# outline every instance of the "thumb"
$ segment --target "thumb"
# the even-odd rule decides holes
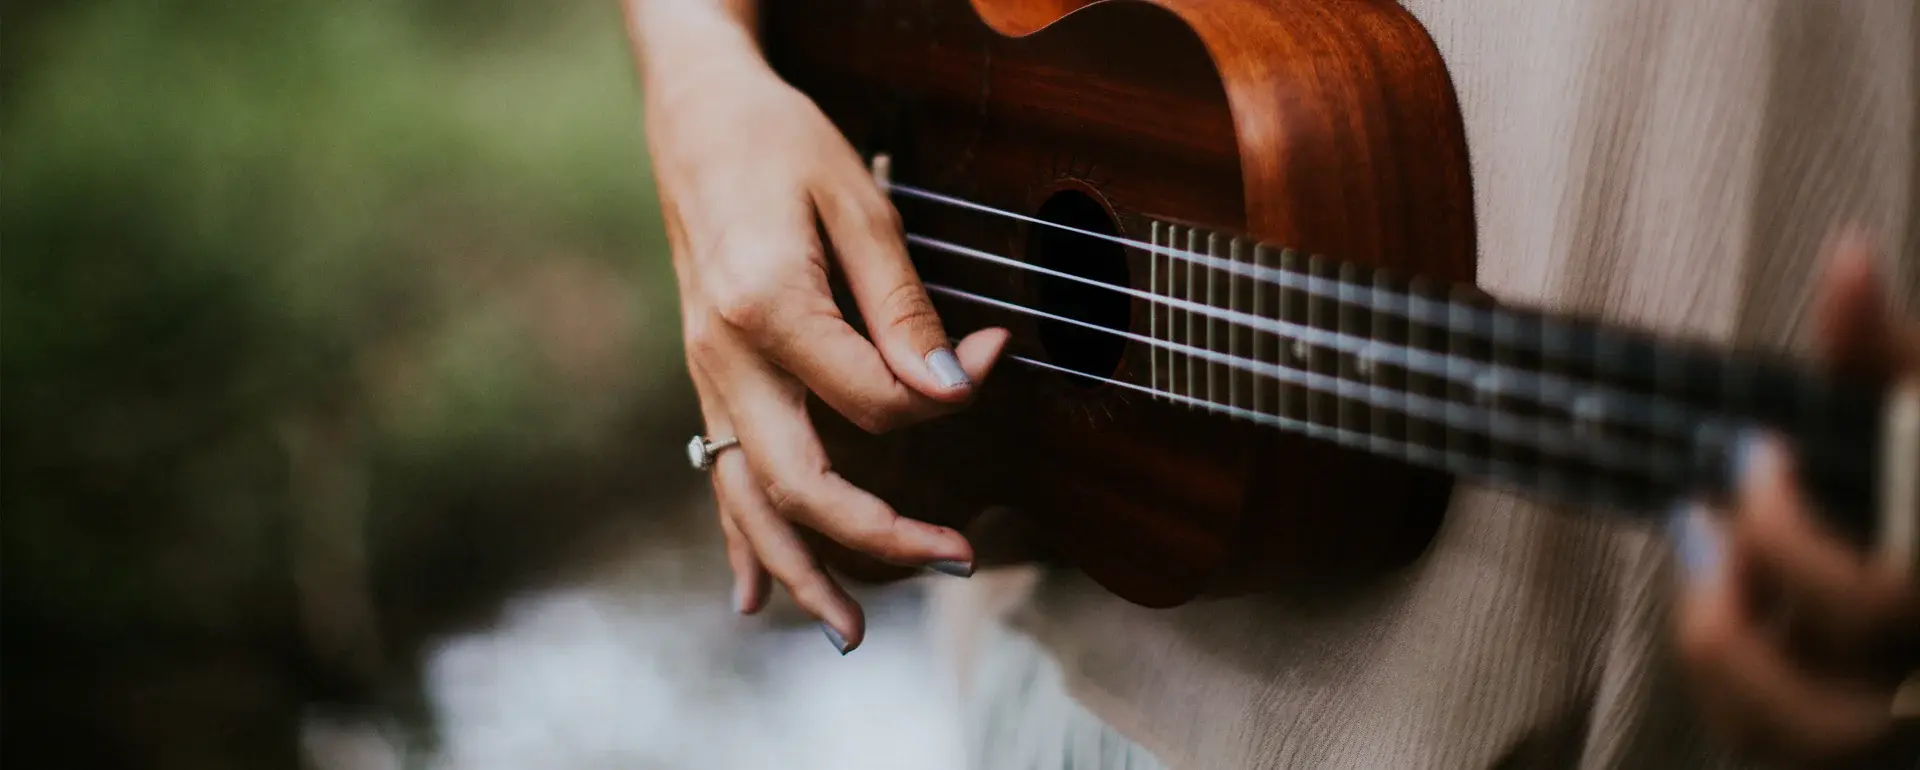
[[[895,375],[905,384],[930,398],[954,404],[969,399],[977,383],[983,380],[1004,347],[1006,336],[1001,330],[984,330],[969,336],[956,350],[908,255],[897,213],[874,187],[854,185],[855,192],[818,196],[816,206],[873,342]]]
[[[1858,231],[1847,231],[1827,248],[1826,263],[1817,305],[1818,337],[1823,354],[1832,365],[1846,373],[1874,379],[1882,379],[1917,364],[1914,346],[1888,314],[1882,294],[1878,286],[1874,259],[1877,251],[1872,240]]]

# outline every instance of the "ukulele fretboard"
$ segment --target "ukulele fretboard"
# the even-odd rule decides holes
[[[1871,456],[1882,401],[1878,390],[1841,384],[1798,367],[1571,318],[1496,305],[1474,290],[1436,284],[1177,224],[1152,223],[1147,336],[1152,340],[1146,386],[1155,397],[1308,435],[1564,500],[1651,511],[1689,492],[1724,493],[1735,439],[1747,428],[1766,427],[1793,438],[1804,477],[1828,506],[1870,517],[1876,469]]]

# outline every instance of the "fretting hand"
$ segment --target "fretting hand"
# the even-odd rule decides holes
[[[1698,511],[1680,521],[1678,538],[1687,581],[1677,613],[1678,650],[1710,727],[1756,757],[1822,767],[1853,760],[1876,763],[1889,751],[1912,750],[1897,732],[1892,705],[1903,678],[1920,668],[1920,598],[1911,575],[1876,562],[1824,529],[1796,485],[1789,449],[1773,439],[1761,439],[1743,450],[1743,477],[1732,509],[1714,517]],[[1835,249],[1823,287],[1819,319],[1823,350],[1837,367],[1879,376],[1920,371],[1920,332],[1899,329],[1883,314],[1865,242],[1852,238]]]
[[[897,214],[850,145],[809,99],[776,77],[755,47],[742,14],[709,3],[653,8],[638,0],[630,5],[646,75],[648,135],[680,290],[688,361],[710,438],[738,437],[740,449],[719,451],[710,470],[735,586],[735,608],[749,614],[764,605],[770,573],[804,610],[820,620],[829,639],[844,653],[861,643],[865,622],[858,604],[824,571],[797,529],[804,526],[864,554],[895,564],[969,575],[975,555],[959,532],[902,517],[877,498],[834,474],[805,409],[809,391],[860,427],[879,433],[962,407],[992,367],[1007,339],[1005,330],[986,329],[952,345],[907,256]],[[871,343],[844,320],[830,295],[828,258],[821,229],[868,326]]]

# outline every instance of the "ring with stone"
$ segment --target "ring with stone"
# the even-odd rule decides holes
[[[715,440],[710,440],[703,436],[695,435],[686,447],[690,463],[695,470],[704,471],[709,470],[712,466],[716,456],[727,448],[737,446],[739,442],[737,438],[731,437]]]

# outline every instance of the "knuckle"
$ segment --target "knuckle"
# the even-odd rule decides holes
[[[787,247],[742,247],[728,248],[717,262],[716,279],[711,284],[711,298],[721,320],[737,328],[751,330],[763,328],[795,282],[790,280],[796,270],[803,270],[814,261],[806,254]]]
[[[767,481],[764,487],[764,492],[769,505],[784,516],[803,510],[805,506],[806,493],[800,486],[790,481],[776,480]]]
[[[941,327],[938,314],[926,292],[916,282],[908,282],[893,288],[884,297],[881,304],[883,315],[889,325],[916,331],[927,330],[937,330]]]
[[[877,200],[860,206],[855,209],[866,231],[884,239],[897,239],[903,231],[902,220],[895,208],[883,200]]]
[[[864,431],[876,435],[884,434],[913,424],[926,415],[912,393],[899,386],[856,394],[856,402],[846,410],[845,416]]]
[[[853,414],[848,417],[857,427],[870,434],[879,435],[887,433],[898,428],[901,423],[901,416],[896,411],[877,404],[862,406],[852,410]]]
[[[757,330],[766,327],[780,293],[777,282],[771,279],[771,271],[757,276],[733,276],[716,287],[714,299],[717,313],[721,320],[733,327],[749,331]]]

